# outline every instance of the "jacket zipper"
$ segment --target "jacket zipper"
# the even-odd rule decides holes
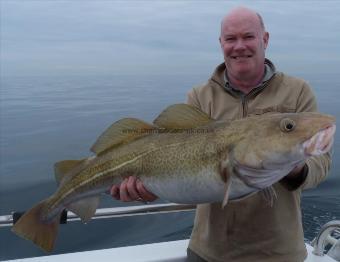
[[[246,106],[246,102],[247,98],[246,100],[247,95],[242,94],[241,98],[242,104],[242,113],[243,111],[242,116],[242,118],[245,118],[247,115],[247,111],[248,111]]]
[[[254,89],[250,91],[250,93],[246,94],[248,95],[242,94],[241,98],[242,104],[242,112],[243,110],[242,118],[248,117],[247,116],[248,109],[247,104],[247,99],[253,96],[258,93],[259,93],[270,83],[273,78],[273,77],[267,81],[262,87],[258,89]]]

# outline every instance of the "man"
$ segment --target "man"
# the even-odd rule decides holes
[[[277,195],[274,205],[270,207],[259,193],[240,201],[230,201],[223,210],[220,203],[198,205],[194,226],[188,250],[188,261],[273,261],[277,262],[282,261],[295,262],[304,260],[306,256],[301,218],[300,201],[301,189],[313,187],[320,183],[326,176],[330,166],[330,154],[321,156],[308,159],[304,165],[298,166],[279,182],[274,185]],[[221,28],[220,43],[224,56],[224,63],[218,66],[212,76],[205,85],[192,89],[188,95],[188,103],[197,107],[215,119],[222,120],[243,118],[255,114],[261,114],[273,112],[291,112],[316,111],[317,107],[315,99],[308,85],[302,80],[290,77],[280,72],[276,72],[274,65],[265,57],[265,51],[268,45],[269,35],[266,31],[261,16],[250,9],[240,7],[233,10],[222,19]],[[111,195],[124,201],[141,200],[151,201],[157,198],[151,192],[147,192],[140,181],[132,176],[119,186],[112,187]],[[326,144],[333,142],[329,140]]]

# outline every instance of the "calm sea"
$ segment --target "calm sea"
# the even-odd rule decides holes
[[[205,81],[209,75],[197,75],[114,75],[103,77],[76,76],[68,77],[10,77],[1,79],[0,130],[0,215],[6,215],[13,211],[25,210],[52,193],[56,188],[53,171],[53,164],[59,160],[82,158],[88,156],[91,145],[104,129],[113,122],[123,117],[136,117],[150,122],[168,105],[185,101],[187,91],[193,86]],[[86,225],[77,222],[61,226],[54,254],[172,240],[188,238],[191,231],[194,214],[190,212],[179,214],[153,215],[92,221]],[[330,177],[316,189],[304,192],[302,206],[306,241],[311,241],[322,225],[332,219],[340,219],[340,195],[339,154],[340,136],[337,132],[334,148],[334,160]],[[318,100],[320,111],[335,115],[339,120],[340,85],[335,74],[320,78],[314,74],[302,76],[312,85]],[[45,255],[42,251],[27,241],[21,239],[10,232],[10,228],[0,228],[0,260]],[[124,205],[104,195],[101,207],[118,206]]]

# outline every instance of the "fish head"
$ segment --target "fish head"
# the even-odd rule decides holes
[[[265,188],[278,181],[296,167],[303,164],[308,157],[320,155],[330,151],[333,143],[334,135],[336,129],[334,116],[317,113],[306,112],[304,113],[293,113],[271,114],[240,120],[242,128],[239,132],[243,132],[242,138],[239,142],[235,144],[231,152],[231,161],[233,170],[248,184],[258,188]]]

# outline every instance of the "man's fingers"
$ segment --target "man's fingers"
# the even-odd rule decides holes
[[[129,176],[131,177],[124,179],[120,185],[113,185],[110,190],[110,193],[113,198],[126,202],[135,201],[153,201],[157,199],[158,197],[152,193],[146,190],[146,189],[143,184],[140,180],[133,176]]]
[[[128,202],[133,201],[130,197],[128,193],[127,187],[128,179],[124,179],[120,186],[120,199],[125,202]]]
[[[157,196],[146,190],[143,184],[140,180],[137,180],[136,183],[136,187],[139,194],[144,201],[153,201],[157,199]]]
[[[134,176],[130,176],[128,179],[127,184],[127,189],[129,196],[132,200],[140,200],[142,198],[137,191],[136,186],[136,178]]]
[[[118,200],[120,200],[120,191],[118,186],[114,185],[113,185],[110,190],[110,195],[114,198]]]

